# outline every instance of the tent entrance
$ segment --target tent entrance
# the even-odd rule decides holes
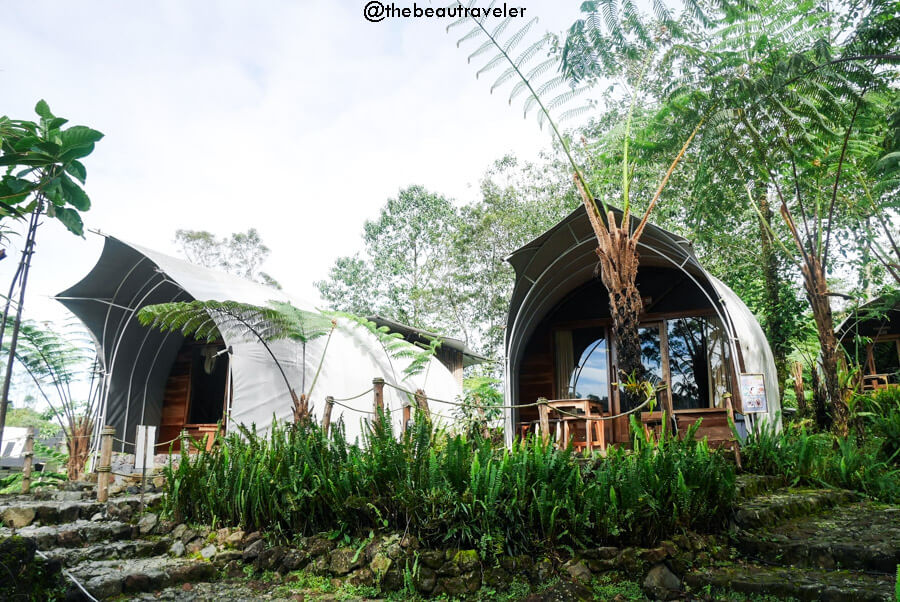
[[[190,436],[198,439],[216,432],[217,424],[224,421],[230,388],[229,353],[220,354],[226,347],[221,340],[207,343],[186,339],[178,353],[167,380],[162,410],[159,440],[164,441],[176,439],[182,430],[187,430]],[[177,440],[174,445],[175,450],[181,449]],[[169,449],[158,449],[159,454]]]

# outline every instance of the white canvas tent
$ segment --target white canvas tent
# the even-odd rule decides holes
[[[136,312],[147,305],[176,301],[204,300],[233,301],[263,305],[271,300],[286,301],[301,309],[315,311],[311,304],[278,290],[199,266],[105,235],[104,249],[96,265],[81,281],[57,295],[57,299],[83,321],[95,339],[106,376],[99,425],[114,425],[118,440],[114,450],[132,453],[137,425],[160,425],[167,380],[185,338],[179,333],[165,333],[139,325]],[[403,370],[409,360],[390,358],[375,335],[351,321],[339,319],[311,398],[316,419],[320,419],[326,395],[339,399],[351,397],[370,389],[376,376],[407,390],[424,389],[430,398],[453,401],[461,392],[456,380],[442,364],[432,357],[423,373],[405,379]],[[291,420],[291,399],[276,365],[260,341],[223,333],[225,345],[232,347],[229,364],[229,405],[225,425],[230,432],[239,424],[266,429],[273,419]],[[298,395],[313,380],[325,343],[325,337],[309,342],[304,363],[298,342],[276,341],[269,344]],[[350,441],[362,434],[361,421],[373,407],[371,393],[345,403],[357,411],[335,405],[331,423],[343,418]],[[388,386],[384,391],[385,407],[391,410],[394,423],[399,427],[407,396]],[[452,413],[453,406],[435,401],[429,403],[439,422]]]

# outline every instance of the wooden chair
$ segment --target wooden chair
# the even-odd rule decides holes
[[[557,422],[557,442],[561,447],[570,444],[578,451],[598,449],[602,451],[606,449],[606,429],[607,425],[605,421],[594,419],[606,415],[600,403],[594,400],[587,399],[571,400],[549,400],[547,406],[549,412]]]

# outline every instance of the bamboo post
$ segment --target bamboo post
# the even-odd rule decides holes
[[[22,486],[22,493],[27,494],[30,490],[33,461],[34,431],[34,427],[32,426],[27,428],[26,439],[23,455],[24,457]]]
[[[334,405],[334,400],[333,396],[326,396],[325,401],[325,407],[323,412],[322,425],[322,429],[326,437],[328,436],[330,428],[331,421],[331,417],[332,409]]]
[[[412,417],[412,406],[408,405],[404,405],[402,409],[402,419],[401,432],[404,433],[407,431],[408,425]]]
[[[547,398],[539,398],[538,403],[540,422],[541,437],[544,444],[546,445],[550,440],[549,417],[549,409],[547,405]]]
[[[101,433],[100,463],[97,469],[98,475],[98,483],[97,498],[98,502],[106,502],[108,499],[108,491],[111,474],[111,458],[113,442],[113,438],[115,434],[115,427],[111,426],[104,426]]]
[[[422,412],[426,419],[431,420],[431,414],[426,393],[423,389],[417,389],[415,393],[415,399],[417,408]]]
[[[180,433],[180,450],[186,450],[189,454],[190,450],[190,444],[188,430],[183,428]]]
[[[380,421],[384,411],[384,393],[383,393],[385,382],[383,378],[377,377],[372,380],[373,385],[374,397],[373,411],[375,415],[374,421]]]

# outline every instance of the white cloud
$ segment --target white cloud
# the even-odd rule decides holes
[[[256,226],[273,252],[266,269],[289,290],[310,297],[313,280],[323,277],[336,257],[358,249],[361,224],[400,188],[416,182],[461,201],[474,199],[478,179],[491,161],[511,151],[530,158],[549,144],[549,136],[507,103],[505,93],[489,95],[490,76],[477,81],[464,49],[456,49],[457,33],[444,33],[446,22],[420,19],[388,20],[375,24],[363,20],[362,2],[272,1],[267,3],[159,1],[139,4],[95,0],[73,3],[32,0],[26,3],[6,1],[0,29],[0,114],[28,118],[37,99],[45,97],[57,113],[105,132],[106,136],[86,162],[94,208],[84,216],[88,225],[153,248],[171,253],[175,228],[205,229],[221,234]],[[28,306],[33,318],[57,313],[54,303],[40,300],[75,282],[91,268],[101,248],[95,236],[81,242],[52,223],[40,235]],[[577,1],[562,12],[556,2],[523,0],[520,4],[543,20],[536,28],[560,30],[577,16]],[[0,283],[9,282],[17,257],[13,254],[0,264]]]

